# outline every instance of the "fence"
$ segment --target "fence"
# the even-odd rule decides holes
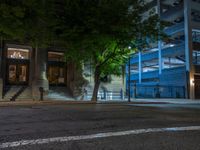
[[[152,85],[135,85],[131,84],[130,91],[130,98],[185,98],[185,87],[183,86],[170,86]],[[122,101],[126,101],[128,99],[128,95],[129,93],[127,89],[127,91],[123,91],[122,89],[118,91],[114,90],[116,91],[99,90],[98,95],[97,97],[99,101],[116,100]],[[84,94],[84,100],[90,100],[92,96],[92,91],[87,91],[87,94]]]
[[[110,91],[106,90],[100,90],[99,89],[97,98],[99,101],[112,100],[124,100],[125,98],[125,94],[123,93],[125,93],[122,89],[120,90],[108,90]],[[85,93],[84,96],[84,100],[90,100],[92,97],[92,91],[87,91],[86,95]]]
[[[185,87],[183,86],[170,86],[154,85],[131,85],[130,95],[133,99],[134,97],[137,98],[185,98]],[[126,95],[128,95],[128,92],[126,92]]]

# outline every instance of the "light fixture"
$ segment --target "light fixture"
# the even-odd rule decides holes
[[[24,59],[24,58],[20,52],[16,52],[14,51],[12,55],[9,56],[12,58]]]

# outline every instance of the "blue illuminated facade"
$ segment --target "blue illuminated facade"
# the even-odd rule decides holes
[[[149,0],[151,8],[154,8],[162,20],[170,22],[172,25],[165,28],[165,32],[169,37],[169,39],[165,41],[158,41],[154,43],[150,44],[150,47],[141,51],[136,54],[132,55],[129,62],[126,67],[126,86],[127,96],[130,92],[130,97],[146,98],[144,97],[161,98],[181,98],[200,99],[200,1],[196,0]]]

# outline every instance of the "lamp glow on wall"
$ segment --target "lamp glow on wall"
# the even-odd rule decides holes
[[[194,86],[195,82],[193,78],[191,78],[190,81],[190,85]]]

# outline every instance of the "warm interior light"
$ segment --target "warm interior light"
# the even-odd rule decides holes
[[[18,58],[23,59],[24,58],[21,54],[20,52],[14,52],[11,56],[11,58]]]
[[[29,50],[28,49],[24,49],[12,48],[8,48],[7,56],[8,58],[17,59],[28,59],[29,57]]]

